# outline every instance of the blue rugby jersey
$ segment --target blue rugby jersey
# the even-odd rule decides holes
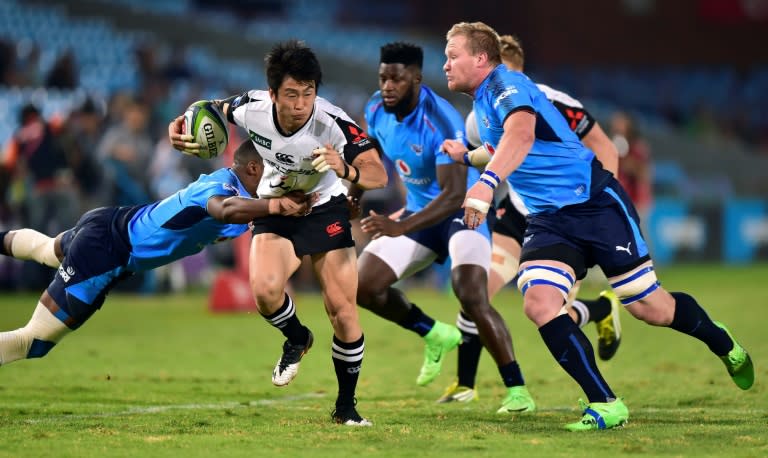
[[[365,106],[365,116],[368,126],[368,134],[379,142],[385,155],[394,163],[396,169],[407,190],[406,210],[416,212],[422,209],[440,193],[440,188],[436,178],[436,166],[453,163],[450,157],[439,150],[444,139],[453,139],[464,142],[464,121],[459,112],[447,101],[426,86],[422,84],[417,107],[402,120],[398,121],[394,113],[388,113],[384,109],[380,91],[375,92]],[[468,177],[468,185],[474,184],[480,173],[474,168],[469,168]]]
[[[248,229],[248,224],[227,224],[214,219],[206,210],[207,200],[213,196],[238,196],[251,197],[234,172],[227,168],[222,168],[208,175],[204,174],[186,187],[161,201],[143,206],[128,221],[126,229],[131,246],[131,255],[126,267],[132,271],[140,271],[152,269],[198,252],[208,245],[237,237]]]
[[[503,133],[503,124],[509,115],[518,110],[532,111],[536,116],[535,139],[530,151],[522,163],[507,179],[520,196],[526,207],[531,213],[552,212],[565,206],[580,203],[589,199],[592,180],[594,153],[582,144],[556,107],[548,100],[546,95],[523,73],[509,70],[503,65],[498,65],[475,91],[474,108],[481,140],[495,149]]]

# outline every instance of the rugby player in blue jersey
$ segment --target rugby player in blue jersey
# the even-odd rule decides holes
[[[237,237],[248,230],[248,223],[254,219],[274,214],[302,216],[308,213],[316,199],[316,195],[299,193],[274,199],[254,199],[263,171],[263,160],[248,139],[235,151],[233,167],[219,169],[208,175],[203,175],[183,189],[161,201],[130,207],[103,207],[86,212],[74,227],[52,238],[31,229],[23,229],[0,232],[0,253],[22,260],[32,260],[56,269],[54,278],[40,299],[30,321],[22,328],[0,333],[0,366],[21,359],[43,357],[65,336],[85,323],[102,305],[108,292],[120,281],[138,272],[150,270],[201,251],[205,246]]]
[[[496,151],[478,180],[468,191],[464,203],[466,225],[478,228],[485,220],[496,187],[507,179],[530,212],[523,244],[517,283],[524,297],[524,312],[535,324],[554,358],[585,392],[589,402],[582,402],[583,415],[580,421],[565,425],[568,430],[579,431],[613,428],[625,424],[629,411],[600,374],[589,340],[562,308],[575,281],[582,278],[590,266],[599,265],[621,302],[632,315],[651,325],[669,327],[704,342],[722,361],[734,382],[740,389],[748,389],[754,384],[754,369],[750,357],[722,324],[711,320],[693,296],[680,292],[667,293],[657,279],[647,245],[641,234],[637,212],[621,186],[581,142],[543,92],[523,73],[507,69],[501,62],[499,35],[486,24],[462,22],[454,25],[447,34],[445,73],[449,89],[472,96],[483,149]],[[442,148],[453,155],[466,149],[463,142],[446,140]]]
[[[495,210],[489,213],[489,225],[492,231],[492,260],[488,283],[488,293],[491,301],[499,291],[516,277],[528,212],[520,198],[513,190],[506,186],[495,193]],[[569,315],[582,328],[591,322],[595,323],[598,336],[597,347],[599,359],[608,360],[614,356],[621,342],[620,311],[621,305],[618,299],[610,289],[602,291],[596,300],[575,298],[581,282],[577,282],[571,290],[567,307]],[[604,168],[616,176],[618,169],[618,151],[591,113],[577,100],[562,92],[537,82],[539,88],[565,118],[569,126],[583,143],[594,152]],[[437,402],[470,402],[478,397],[475,383],[482,347],[476,327],[461,311],[455,321],[463,336],[462,344],[458,349],[457,379],[444,392]],[[500,36],[502,63],[512,70],[523,71],[524,61],[524,52],[518,39],[510,35]],[[465,120],[466,137],[468,148],[473,149],[482,145],[474,111],[470,111]],[[471,164],[482,169],[491,158],[480,148],[474,156]],[[464,154],[459,154],[451,159],[465,164]]]
[[[480,173],[476,170],[454,162],[439,151],[443,141],[449,138],[463,144],[464,130],[462,116],[446,101],[422,83],[423,52],[420,47],[405,43],[388,43],[381,48],[379,72],[379,88],[366,105],[365,114],[369,135],[379,142],[382,152],[393,162],[406,189],[406,204],[403,214],[396,219],[373,212],[361,220],[361,230],[372,235],[372,241],[365,247],[358,261],[358,304],[391,321],[422,336],[426,342],[424,362],[416,384],[427,385],[438,375],[445,355],[461,342],[461,334],[455,327],[434,320],[409,301],[402,291],[391,285],[425,268],[436,261],[442,263],[450,255],[452,288],[464,311],[476,324],[481,338],[496,362],[499,372],[508,391],[498,412],[533,411],[535,404],[526,387],[519,367],[513,356],[511,338],[503,319],[489,303],[486,286],[491,257],[490,234],[485,224],[472,231],[463,223],[461,206],[468,184],[475,183]]]

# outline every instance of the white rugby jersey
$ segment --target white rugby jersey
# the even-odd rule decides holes
[[[343,110],[318,96],[314,105],[313,112],[305,125],[291,135],[284,135],[277,126],[276,112],[268,91],[252,90],[235,98],[229,111],[229,121],[244,128],[264,161],[264,173],[257,190],[259,198],[279,197],[291,191],[318,192],[319,198],[315,206],[328,202],[334,196],[347,193],[347,188],[332,169],[319,174],[312,166],[313,150],[330,144],[341,153],[344,160],[350,165],[358,154],[374,147],[367,135]]]

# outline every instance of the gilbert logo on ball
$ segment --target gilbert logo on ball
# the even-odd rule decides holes
[[[189,106],[184,114],[184,133],[193,136],[195,142],[201,145],[201,150],[196,156],[206,159],[215,158],[224,151],[228,143],[228,135],[227,122],[222,113],[216,105],[210,101],[202,100],[193,103]]]

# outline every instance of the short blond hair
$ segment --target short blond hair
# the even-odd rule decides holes
[[[524,52],[520,41],[517,37],[510,35],[500,35],[501,53],[501,58],[510,62],[518,69],[522,71],[524,67]]]
[[[489,61],[494,66],[501,63],[501,46],[500,37],[494,29],[482,22],[462,22],[453,25],[447,33],[446,38],[448,40],[457,35],[462,35],[466,37],[469,49],[471,55],[476,55],[480,53],[486,53]]]

